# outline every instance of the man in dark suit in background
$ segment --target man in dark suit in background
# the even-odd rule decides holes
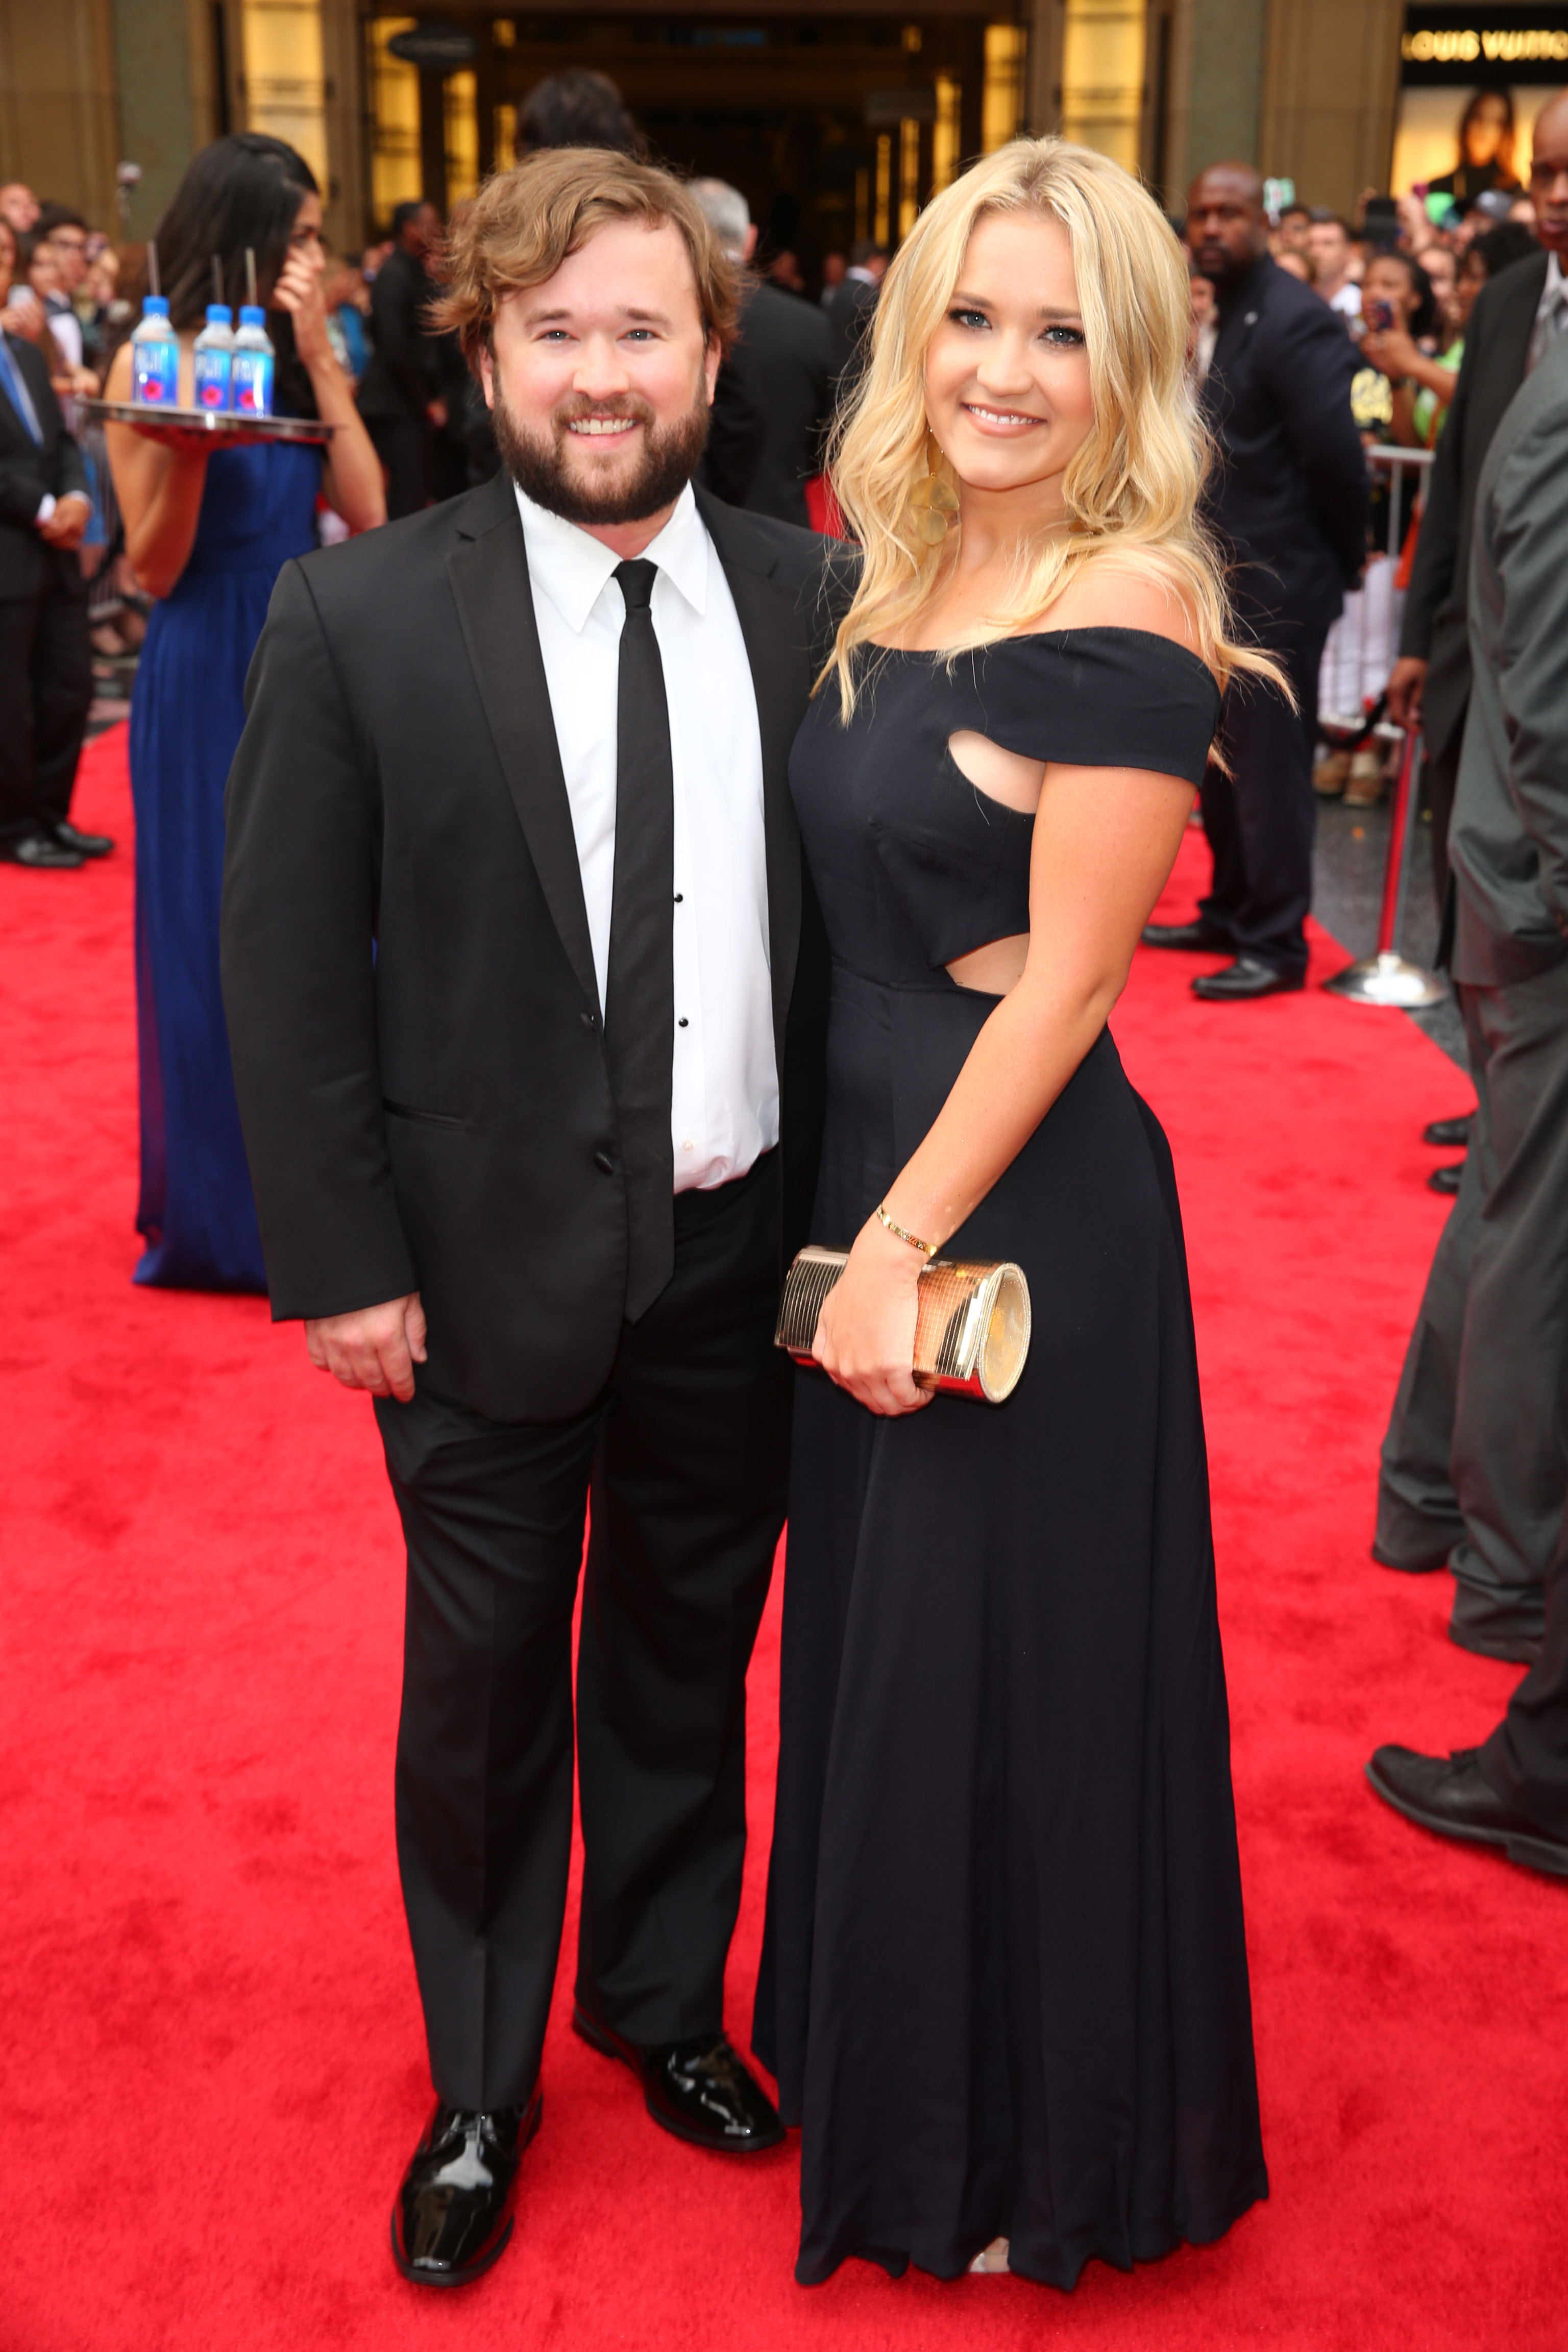
[[[804,482],[821,470],[823,438],[831,411],[832,336],[827,320],[819,307],[767,282],[752,280],[742,287],[738,342],[726,359],[715,397],[715,416],[729,376],[748,410],[762,420],[750,478],[731,488],[710,475],[708,482],[717,494],[752,511],[809,528]],[[752,258],[758,235],[743,194],[721,180],[703,179],[691,186],[728,257],[742,269]]]
[[[699,2146],[743,2156],[783,2139],[777,2113],[723,2034],[721,1993],[745,1848],[745,1675],[784,1513],[792,1373],[772,1341],[782,1270],[807,1233],[821,1135],[828,956],[790,798],[786,761],[835,619],[822,608],[826,542],[690,491],[733,304],[732,273],[687,190],[628,157],[544,151],[486,184],[456,230],[446,314],[483,380],[507,468],[484,488],[283,570],[251,675],[249,716],[229,782],[223,992],[276,1317],[304,1318],[311,1359],[346,1386],[372,1391],[408,1546],[407,1628],[396,1780],[398,1852],[438,2105],[407,2169],[393,2219],[395,2258],[411,2279],[447,2285],[477,2274],[505,2245],[519,2161],[539,2114],[539,2068],[563,1927],[573,1814],[572,1623],[590,1479],[593,1499],[577,1685],[578,1775],[585,1853],[574,2022],[584,2040],[635,2069],[654,2120]]]
[[[1424,785],[1431,813],[1434,868],[1440,909],[1447,893],[1448,831],[1472,676],[1466,600],[1477,486],[1493,436],[1531,365],[1538,364],[1553,335],[1568,325],[1568,93],[1544,107],[1534,126],[1530,187],[1542,251],[1504,269],[1481,289],[1466,331],[1463,361],[1431,472],[1402,621],[1400,652],[1388,688],[1389,714],[1401,725],[1420,725],[1425,745]]]
[[[1271,260],[1259,174],[1246,163],[1223,163],[1205,170],[1189,194],[1186,237],[1198,270],[1216,287],[1217,331],[1201,399],[1220,454],[1205,494],[1205,514],[1234,565],[1231,588],[1242,628],[1282,665],[1296,696],[1294,711],[1276,689],[1239,677],[1227,690],[1220,739],[1231,774],[1210,763],[1202,790],[1203,819],[1214,858],[1213,886],[1194,922],[1147,927],[1147,945],[1229,951],[1233,963],[1193,981],[1195,994],[1215,1001],[1250,1001],[1304,985],[1316,807],[1311,778],[1319,671],[1325,637],[1365,562],[1369,498],[1364,456],[1350,407],[1356,352],[1341,320],[1310,289]]]
[[[74,438],[67,433],[43,355],[26,341],[0,331],[0,858],[37,869],[70,869],[113,848],[107,836],[83,835],[68,823],[68,808],[91,698],[91,659],[85,582],[77,551],[92,510],[85,467]],[[4,305],[16,263],[15,239],[9,225],[0,220],[0,309]]]
[[[1459,760],[1450,840],[1456,931],[1451,961],[1479,1103],[1458,1199],[1437,1245],[1384,1453],[1378,1517],[1378,1551],[1394,1566],[1454,1570],[1451,1637],[1466,1649],[1531,1665],[1487,1742],[1440,1758],[1394,1746],[1378,1749],[1368,1769],[1374,1788],[1402,1812],[1434,1831],[1504,1848],[1510,1859],[1568,1877],[1568,334],[1556,336],[1504,415],[1479,475],[1468,603],[1475,672]]]
[[[429,331],[426,312],[437,289],[426,269],[426,257],[440,236],[440,220],[434,205],[427,201],[398,205],[391,220],[395,246],[372,286],[372,355],[357,391],[357,404],[386,474],[389,520],[419,511],[432,497],[435,436],[447,425],[447,404],[442,394],[438,341]]]
[[[862,238],[851,246],[848,267],[826,310],[832,338],[831,362],[833,373],[835,407],[842,408],[857,388],[869,356],[868,335],[889,257],[887,249],[871,238]]]

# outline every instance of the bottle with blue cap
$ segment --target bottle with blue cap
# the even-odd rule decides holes
[[[235,341],[232,312],[226,305],[213,302],[206,307],[205,325],[195,341],[195,405],[205,411],[221,413],[229,410]]]
[[[273,411],[274,348],[265,330],[265,310],[257,303],[254,251],[247,249],[247,287],[250,299],[239,310],[239,327],[234,338],[232,373],[232,406],[235,414],[268,417]]]
[[[169,409],[178,405],[180,353],[178,341],[169,320],[169,303],[159,289],[155,244],[150,242],[147,248],[150,289],[142,302],[142,316],[132,334],[132,402]]]

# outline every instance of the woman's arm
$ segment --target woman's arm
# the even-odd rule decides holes
[[[332,350],[327,326],[321,273],[303,254],[291,250],[272,296],[273,304],[291,315],[297,352],[309,373],[321,419],[335,427],[323,473],[323,493],[331,505],[355,532],[375,528],[385,520],[384,486],[380,464],[354,403],[352,387]]]
[[[1177,778],[1140,770],[1047,765],[1036,818],[1031,865],[1029,943],[1022,976],[986,1021],[935,1123],[891,1186],[883,1203],[891,1220],[927,1242],[941,1245],[965,1221],[1024,1147],[1095,1042],[1127,980],[1134,948],[1173,866],[1193,802],[1193,786]],[[821,1310],[816,1338],[816,1356],[838,1383],[875,1412],[902,1413],[930,1400],[911,1378],[919,1254],[872,1218],[856,1240],[847,1268]]]
[[[187,440],[157,441],[130,425],[111,423],[106,426],[106,443],[114,486],[124,525],[127,557],[142,588],[160,600],[171,594],[189,559],[198,526],[208,456],[205,446],[191,447]],[[114,355],[105,389],[110,401],[128,402],[132,394],[132,351],[128,342]]]

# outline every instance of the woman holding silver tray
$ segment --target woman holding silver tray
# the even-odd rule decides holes
[[[1097,153],[1049,140],[1017,142],[973,168],[923,214],[887,274],[862,388],[840,436],[832,475],[864,571],[792,760],[792,787],[834,958],[826,1124],[812,1243],[851,1254],[816,1324],[817,1370],[798,1373],[784,1628],[779,1789],[754,2041],[803,2136],[801,2280],[822,2280],[850,2254],[940,2275],[1003,2268],[1069,2287],[1091,2255],[1121,2266],[1217,2236],[1265,2193],[1201,1409],[1179,1209],[1165,1138],[1124,1076],[1106,1021],[1177,852],[1229,678],[1274,692],[1270,666],[1232,643],[1218,567],[1195,518],[1206,452],[1184,376],[1188,272],[1164,219],[1132,178]],[[911,1378],[918,1276],[933,1254],[1020,1265],[1033,1307],[1027,1361],[1005,1403],[933,1396]]]
[[[385,519],[381,470],[326,334],[318,186],[305,161],[281,140],[243,132],[213,142],[190,164],[155,232],[163,283],[181,346],[181,403],[190,407],[193,339],[214,296],[214,255],[228,307],[246,299],[247,247],[277,354],[277,408],[332,426],[329,456],[321,446],[278,440],[243,446],[148,413],[144,421],[109,423],[105,434],[132,569],[155,603],[139,664],[131,715],[130,753],[136,820],[136,929],[142,1152],[138,1227],[147,1243],[135,1279],[181,1288],[266,1291],[266,1276],[229,1063],[217,962],[226,780],[243,726],[245,677],[282,564],[317,545],[316,506],[321,489],[353,529],[366,530]],[[131,349],[117,353],[105,391],[110,403],[131,399]]]

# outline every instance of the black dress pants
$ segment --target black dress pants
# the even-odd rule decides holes
[[[68,562],[51,562],[44,587],[34,597],[0,599],[0,837],[15,839],[47,829],[68,815],[91,698],[91,658],[86,589],[74,551]]]
[[[792,1368],[772,1343],[778,1297],[779,1155],[773,1151],[733,1185],[676,1196],[676,1267],[665,1292],[624,1336],[606,1391],[592,1409],[559,1423],[501,1424],[423,1391],[408,1405],[379,1399],[376,1411],[408,1546],[405,1676],[396,1768],[397,1836],[402,1881],[437,2096],[464,2109],[489,2109],[525,2102],[537,2077],[563,1922],[572,1821],[571,1629],[590,1481],[592,1504],[577,1678],[577,1758],[584,1860],[575,1998],[586,2012],[642,2044],[682,2039],[721,2027],[725,1962],[738,1907],[745,1840],[745,1677],[785,1508]]]
[[[1504,1802],[1554,1837],[1568,1840],[1568,1542],[1558,1543],[1545,1588],[1542,1656],[1513,1690],[1505,1717],[1482,1747],[1479,1760],[1483,1775]]]
[[[1440,755],[1426,751],[1421,770],[1422,796],[1430,814],[1432,871],[1439,930],[1445,917],[1449,873],[1448,841],[1457,787],[1458,769],[1464,731],[1462,723]]]
[[[1476,1634],[1529,1638],[1541,1632],[1543,1594],[1563,1553],[1568,1500],[1568,961],[1504,988],[1457,984],[1479,1104],[1458,1193],[1436,1246],[1383,1448],[1373,1554],[1388,1565],[1417,1572],[1449,1566],[1456,1579],[1455,1623]]]
[[[1226,693],[1220,739],[1232,772],[1228,777],[1211,762],[1205,770],[1201,793],[1202,819],[1215,863],[1211,892],[1201,903],[1200,915],[1226,936],[1235,954],[1247,954],[1292,977],[1304,973],[1308,961],[1303,922],[1310,906],[1316,801],[1311,781],[1319,673],[1327,629],[1277,628],[1261,633],[1260,642],[1285,667],[1297,696],[1296,711],[1272,686],[1242,675],[1233,679]]]
[[[425,419],[409,416],[392,417],[372,416],[363,420],[376,455],[387,475],[387,520],[397,520],[422,510],[432,500],[432,428]]]

